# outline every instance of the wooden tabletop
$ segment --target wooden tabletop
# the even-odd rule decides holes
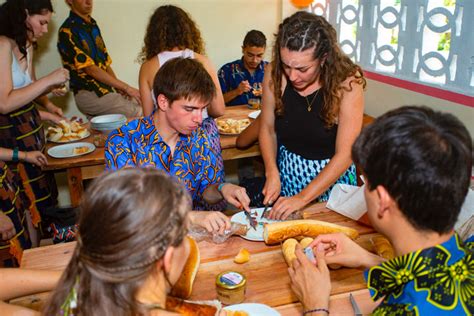
[[[95,151],[89,154],[81,156],[61,159],[54,158],[48,155],[48,165],[44,169],[47,171],[65,169],[73,167],[77,167],[97,165],[105,165],[104,147],[97,147]],[[236,119],[245,118],[254,110],[250,109],[245,105],[226,107],[225,113],[221,118],[234,118]],[[223,150],[228,149],[235,149],[237,136],[225,136],[221,135],[221,146]],[[93,143],[93,135],[92,135],[80,141],[85,142]],[[59,144],[49,143],[46,146],[46,152],[50,148]],[[226,160],[230,159],[233,157],[226,155]],[[256,154],[260,154],[258,150]]]
[[[280,245],[268,246],[262,242],[254,242],[245,240],[240,237],[232,237],[223,244],[215,244],[204,241],[198,243],[201,254],[201,264],[195,280],[191,300],[207,300],[216,298],[215,285],[216,274],[226,270],[232,270],[242,272],[247,278],[247,289],[245,302],[254,302],[266,304],[275,308],[283,315],[293,315],[301,313],[301,306],[291,290],[286,263],[282,255]],[[349,293],[353,294],[363,313],[370,313],[375,306],[369,296],[361,269],[354,269],[343,268],[331,271],[332,287],[330,309],[332,314],[351,314],[352,310],[349,300]],[[24,252],[21,267],[28,268],[62,270],[67,265],[75,246],[75,242],[62,244],[31,249]],[[370,238],[377,235],[373,229],[327,209],[323,203],[309,206],[304,212],[304,217],[326,221],[354,228],[359,231],[360,237],[356,240],[358,244],[372,252],[373,250]],[[251,260],[244,264],[236,264],[232,260],[241,248],[247,248],[251,254]],[[36,300],[42,296],[32,296],[27,300]]]

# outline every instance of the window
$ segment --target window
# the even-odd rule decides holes
[[[474,28],[474,1],[470,0],[314,0],[308,9],[313,13],[324,16],[336,29],[341,47],[346,54],[367,71],[426,85],[465,95],[472,104],[474,93],[474,36],[472,32]]]

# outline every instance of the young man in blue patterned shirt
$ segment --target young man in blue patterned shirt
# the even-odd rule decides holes
[[[152,167],[163,170],[174,177],[179,182],[186,187],[193,200],[193,209],[197,209],[203,200],[211,205],[223,199],[237,207],[249,210],[250,201],[244,188],[228,183],[224,183],[223,170],[217,167],[216,158],[219,153],[215,153],[211,147],[206,132],[199,126],[202,122],[202,113],[211,101],[216,93],[215,86],[211,78],[201,63],[192,59],[174,58],[160,68],[154,80],[153,89],[158,109],[149,116],[134,120],[109,134],[105,149],[106,169],[113,170],[129,166]],[[192,212],[191,219],[198,220],[211,231],[222,231],[230,228],[230,223],[227,217],[219,212]]]
[[[266,47],[266,37],[262,32],[255,30],[250,30],[244,38],[242,49],[242,58],[226,64],[222,66],[218,72],[218,77],[226,105],[239,105],[248,104],[249,99],[254,98],[261,98],[262,93],[261,86],[264,74],[264,68],[267,62],[262,60]]]
[[[329,297],[331,289],[329,274],[326,264],[341,264],[348,267],[361,267],[368,268],[365,274],[373,301],[383,298],[374,311],[373,315],[474,315],[474,239],[472,235],[464,242],[453,229],[469,188],[472,163],[472,141],[469,133],[460,121],[450,114],[445,114],[423,107],[403,107],[385,114],[363,130],[353,146],[352,153],[354,161],[361,169],[366,179],[365,196],[369,218],[375,229],[386,236],[393,246],[397,257],[387,261],[369,252],[342,234],[324,235],[318,236],[311,245],[317,254],[317,266],[303,256],[300,248],[297,252],[297,258],[289,271],[293,289],[302,302],[307,315],[324,314],[329,307]]]

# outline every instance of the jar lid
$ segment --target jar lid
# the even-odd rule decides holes
[[[246,283],[246,277],[242,274],[238,272],[232,271],[227,271],[220,273],[216,278],[216,285],[219,287],[226,289],[236,289],[241,287],[245,285]]]

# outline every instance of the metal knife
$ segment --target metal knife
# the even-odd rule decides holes
[[[354,311],[355,316],[361,316],[363,315],[359,307],[352,294],[351,292],[349,297]]]
[[[266,218],[267,218],[269,214],[268,214],[270,210],[269,211],[270,204],[266,204],[262,213],[261,218],[261,219]]]
[[[245,211],[243,211],[248,220],[251,227],[255,230],[256,230],[256,228],[257,224],[255,219],[253,218],[252,217],[250,213],[244,210]]]

